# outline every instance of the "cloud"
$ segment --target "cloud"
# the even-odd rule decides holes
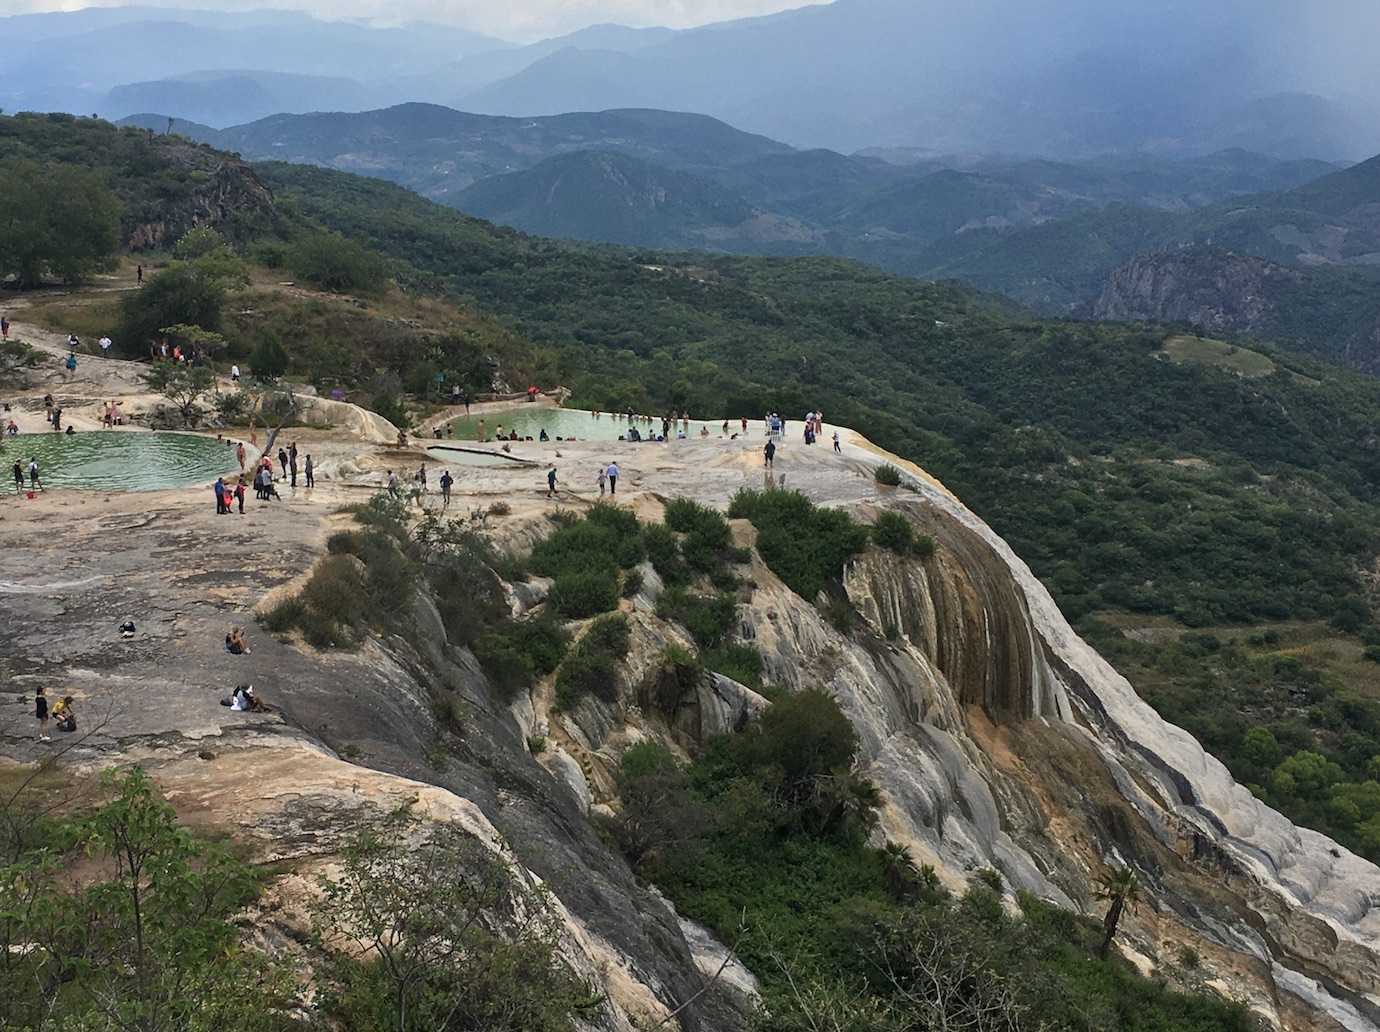
[[[804,5],[812,0],[515,0],[496,4],[489,0],[301,0],[280,6],[304,9],[323,18],[365,18],[386,24],[420,20],[462,26],[520,42],[563,33],[592,24],[614,22],[635,26],[663,25],[680,28],[722,20],[766,14]],[[0,15],[69,10],[92,7],[150,6],[245,11],[280,5],[262,0],[214,0],[200,5],[167,0],[0,0]]]

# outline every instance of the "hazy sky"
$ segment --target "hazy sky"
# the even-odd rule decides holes
[[[166,0],[0,0],[0,14],[17,14],[101,6],[134,6],[197,7],[219,10],[249,10],[266,8],[301,9],[323,16],[336,18],[359,17],[391,21],[422,20],[454,24],[523,42],[565,32],[599,22],[615,22],[635,26],[660,25],[686,27],[726,19],[764,14],[805,5],[813,0],[508,0],[496,3],[491,0],[276,0],[209,0],[203,3],[170,2]]]

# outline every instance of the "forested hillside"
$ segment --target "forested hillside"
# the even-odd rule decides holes
[[[355,386],[379,367],[420,390],[440,371],[454,377],[490,355],[575,390],[574,403],[648,412],[687,408],[697,417],[757,417],[774,408],[796,418],[812,407],[929,469],[991,523],[1050,586],[1068,614],[1105,635],[1113,618],[1155,619],[1172,629],[1290,625],[1333,626],[1356,657],[1375,633],[1368,574],[1380,525],[1380,457],[1374,429],[1380,422],[1380,381],[1264,350],[1243,374],[1226,344],[1168,349],[1165,329],[1034,319],[962,286],[921,283],[836,259],[766,260],[563,245],[493,227],[381,182],[308,166],[256,165],[254,174],[272,192],[275,216],[241,251],[259,263],[306,271],[303,240],[350,268],[375,266],[411,294],[457,300],[474,319],[441,347],[371,347],[371,369],[352,359],[365,348],[347,324],[283,320],[276,344],[287,372],[322,386]],[[1365,783],[1370,755],[1380,754],[1380,712],[1368,697],[1333,680],[1326,664],[1294,655],[1321,689],[1311,697],[1246,691],[1232,705],[1280,725],[1278,756],[1247,774],[1274,803],[1355,845],[1365,842],[1361,827],[1380,807],[1328,808],[1332,786]],[[1193,714],[1168,713],[1197,731],[1220,730],[1214,749],[1244,771],[1247,723],[1222,719],[1229,695],[1209,691],[1217,676],[1251,683],[1206,645],[1172,669],[1154,672],[1163,700],[1192,683],[1217,706],[1195,727]],[[104,123],[4,118],[2,125],[33,154],[119,175]],[[1336,774],[1300,795],[1299,781],[1271,777],[1293,754],[1316,751]],[[1275,647],[1253,630],[1239,631],[1253,674],[1269,686]],[[264,341],[233,340],[226,356],[254,362]],[[1323,720],[1308,729],[1310,707],[1325,705],[1364,715]],[[130,129],[120,145],[136,148],[147,134]],[[144,186],[137,175],[120,186],[136,195]],[[1130,672],[1154,657],[1127,655]],[[1275,699],[1256,713],[1250,701]]]

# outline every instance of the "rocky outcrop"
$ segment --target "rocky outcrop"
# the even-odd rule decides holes
[[[1087,313],[1096,320],[1167,322],[1185,322],[1206,333],[1268,333],[1275,328],[1281,289],[1302,283],[1305,274],[1263,259],[1207,248],[1190,248],[1172,252],[1139,256],[1115,271]]]
[[[122,227],[124,246],[132,252],[169,247],[188,230],[200,226],[215,228],[230,240],[246,239],[274,227],[279,220],[272,193],[247,163],[208,148],[173,137],[158,137],[154,143],[169,168],[164,174],[178,177],[192,186],[148,211],[138,206],[125,211]]]

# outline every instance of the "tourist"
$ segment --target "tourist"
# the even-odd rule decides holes
[[[478,421],[477,428],[477,439],[479,443],[486,443],[485,428],[485,422],[482,418]]]
[[[47,728],[49,717],[48,705],[44,687],[41,685],[36,688],[35,707],[35,715],[39,725],[38,742],[47,742],[51,740],[47,732]]]
[[[98,343],[103,355],[108,357],[108,353],[113,343],[110,337],[107,335],[101,337]]]
[[[774,441],[769,439],[766,444],[764,450],[764,458],[766,468],[771,469],[774,465],[774,458],[776,451],[776,445]]]
[[[65,435],[74,435],[76,432],[74,426],[69,423],[65,431]]]
[[[557,468],[552,464],[547,473],[547,478],[548,486],[547,497],[550,498],[557,492]]]
[[[19,431],[18,426],[14,419],[11,418],[6,426],[5,431],[7,435],[13,437],[18,435]]]
[[[386,480],[386,488],[389,494],[395,498],[399,495],[397,478],[395,474],[392,470],[388,470]]]
[[[74,375],[78,365],[76,356],[74,351],[69,353],[65,361],[64,365],[67,372],[67,377],[70,378]]]
[[[304,472],[305,476],[305,486],[308,488],[314,488],[314,469],[313,460],[310,454],[307,454],[305,460]]]
[[[61,428],[61,422],[62,408],[54,406],[50,415],[53,432],[60,432]]]
[[[841,442],[839,430],[835,430],[832,437],[833,443],[833,449],[836,454],[841,454]]]
[[[226,501],[226,487],[223,478],[218,478],[213,487],[216,500],[216,514],[226,514],[230,511],[229,506]]]
[[[136,286],[142,286],[144,276],[144,272],[142,264],[138,264],[136,268]]]
[[[74,352],[80,348],[81,343],[78,337],[73,333],[68,335],[67,346],[69,352]]]
[[[607,482],[607,470],[602,466],[598,469],[597,482],[601,498],[606,494]]]
[[[24,475],[23,468],[20,461],[16,460],[13,465],[12,471],[18,494],[22,494],[24,485]]]
[[[250,651],[245,633],[241,627],[233,627],[225,637],[225,650],[234,655],[248,655]]]
[[[36,458],[31,457],[28,467],[28,471],[31,490],[43,490],[41,482],[39,467]]]
[[[721,430],[722,434],[727,435],[729,428],[729,423],[727,419],[725,419],[722,424]]]
[[[74,698],[68,694],[53,706],[51,715],[59,732],[68,733],[76,732],[77,727],[73,706]]]
[[[616,462],[611,462],[607,465],[606,472],[610,495],[616,495],[616,487],[620,471]]]
[[[122,640],[126,640],[134,638],[136,634],[136,625],[132,619],[126,618],[119,627],[119,630]]]
[[[230,377],[233,383],[238,384],[241,374],[239,366],[236,364],[232,364],[231,368]]]
[[[444,470],[439,481],[443,498],[443,507],[448,506],[450,501],[451,489],[454,481],[448,470]]]
[[[550,438],[545,428],[544,427],[540,429],[538,440],[541,442],[549,442]]]
[[[290,486],[295,489],[298,469],[295,445],[293,445],[289,452],[289,462]]]
[[[425,464],[422,463],[417,473],[417,479],[423,491],[427,490],[427,474]]]
[[[236,456],[241,472],[245,471],[246,455],[246,450],[243,442],[238,442],[235,451]]]
[[[10,324],[7,317],[0,316],[0,339],[8,340],[9,334]]]
[[[278,454],[278,461],[281,467],[282,475],[279,479],[286,478],[288,470],[288,456],[286,450],[280,447]]]
[[[233,495],[238,504],[238,510],[239,514],[244,514],[245,482],[244,474],[241,473],[234,488]]]

